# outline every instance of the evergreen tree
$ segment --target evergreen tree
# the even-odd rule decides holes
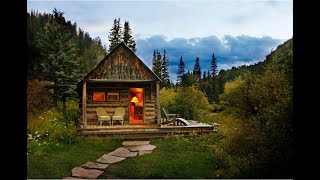
[[[136,44],[133,38],[131,29],[129,25],[129,22],[127,21],[125,21],[124,25],[123,38],[123,42],[134,52],[136,52]]]
[[[183,80],[183,76],[185,75],[185,64],[184,64],[182,56],[181,55],[178,67],[177,76],[177,84],[181,84]]]
[[[210,79],[211,78],[210,71],[209,69],[207,72],[207,79]]]
[[[158,50],[154,50],[153,58],[152,63],[152,70],[161,80],[162,78],[162,74],[161,70],[162,66],[161,68],[162,64],[162,57],[159,51],[158,53]]]
[[[196,84],[196,79],[194,75],[188,71],[184,76],[181,84],[183,85],[181,86],[191,86]]]
[[[211,67],[212,77],[214,78],[217,74],[218,70],[217,69],[217,63],[214,53],[212,55]]]
[[[167,56],[166,55],[166,51],[164,50],[161,63],[161,77],[163,82],[162,87],[169,87],[170,85],[170,78],[168,68],[169,64],[169,60]]]
[[[79,64],[75,61],[76,55],[76,46],[72,42],[72,37],[70,31],[65,27],[61,25],[56,21],[52,20],[46,24],[45,28],[43,33],[38,33],[36,37],[37,43],[37,47],[41,50],[42,68],[42,77],[46,80],[50,82],[47,87],[51,91],[53,91],[52,95],[54,102],[55,106],[57,106],[58,101],[62,101],[65,108],[65,103],[69,98],[73,98],[76,96],[76,92],[73,91],[77,82],[79,81],[81,75],[79,72]]]
[[[196,80],[197,80],[198,83],[201,78],[201,71],[200,67],[199,58],[197,57],[195,61],[195,63],[193,71],[193,75],[194,75]]]
[[[110,45],[109,46],[109,52],[111,52],[122,40],[122,28],[120,22],[120,18],[117,19],[119,20],[115,19],[114,20],[113,26],[112,28],[109,37],[108,35]]]
[[[211,88],[210,86],[211,90],[209,91],[208,92],[208,99],[210,103],[218,102],[218,97],[219,91],[218,86],[218,82],[216,78],[218,70],[217,72],[217,63],[214,52],[212,55],[211,68],[211,79],[210,77],[211,84],[210,82]]]
[[[205,81],[207,79],[206,72],[205,70],[203,73],[203,80]]]

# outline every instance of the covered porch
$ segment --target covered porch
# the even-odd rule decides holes
[[[96,112],[97,108],[103,108],[111,120],[115,112],[116,108],[121,107],[125,109],[125,113],[123,117],[123,127],[131,127],[127,125],[160,125],[160,118],[159,85],[159,81],[147,80],[118,80],[96,79],[88,79],[83,82],[80,102],[79,105],[80,109],[79,112],[80,128],[87,129],[108,128],[112,128],[115,126],[122,125],[122,123],[114,122],[103,122],[99,126],[98,116]]]

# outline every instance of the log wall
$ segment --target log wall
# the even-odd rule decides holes
[[[140,88],[144,88],[144,124],[156,124],[157,117],[156,100],[155,96],[156,94],[155,89],[156,91],[155,85],[151,83],[139,84],[135,84],[133,85],[129,83],[127,84],[122,84],[123,87],[120,87],[119,84],[115,85],[112,83],[88,83],[87,89],[86,114],[87,120],[87,124],[91,125],[92,124],[97,124],[98,118],[95,109],[98,107],[102,107],[106,109],[106,111],[110,117],[114,114],[116,108],[121,107],[125,108],[125,114],[124,119],[126,124],[130,123],[129,122],[129,90],[130,86],[133,88],[139,87]],[[102,102],[96,101],[92,101],[93,92],[105,92],[106,97],[106,101]],[[107,93],[110,92],[119,93],[119,101],[107,101]],[[82,97],[79,103],[79,110],[80,122],[83,122],[82,109]]]

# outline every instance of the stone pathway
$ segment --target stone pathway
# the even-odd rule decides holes
[[[157,147],[148,143],[150,143],[150,141],[123,141],[123,144],[122,142],[123,147],[118,148],[115,150],[109,153],[105,154],[96,160],[96,162],[91,162],[89,161],[79,167],[74,167],[71,171],[72,176],[63,178],[61,179],[96,179],[105,171],[106,171],[109,165],[115,163],[125,160],[127,158],[136,157],[134,156],[141,155],[150,154]]]

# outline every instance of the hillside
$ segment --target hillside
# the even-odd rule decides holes
[[[291,38],[282,44],[278,46],[277,46],[276,50],[272,51],[270,54],[266,55],[266,59],[255,64],[247,66],[245,65],[236,67],[232,67],[232,69],[225,70],[221,70],[218,75],[217,77],[219,85],[219,94],[223,93],[223,88],[225,83],[233,80],[237,77],[247,72],[250,72],[254,74],[261,74],[265,71],[265,67],[267,63],[274,63],[280,68],[282,68],[287,67],[288,71],[288,75],[290,75],[291,77],[288,77],[292,79],[292,73],[293,57],[293,39]]]

